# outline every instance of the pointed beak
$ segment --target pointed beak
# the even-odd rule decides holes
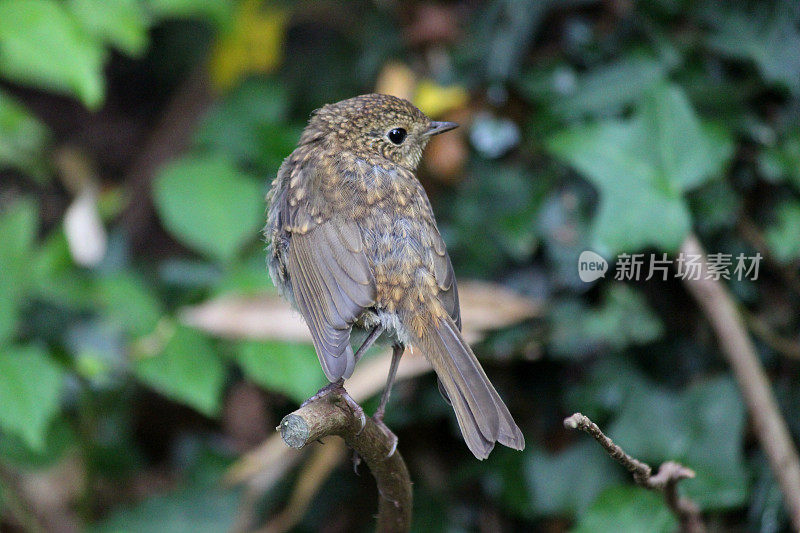
[[[458,127],[459,125],[454,122],[447,122],[431,121],[429,128],[425,134],[427,136],[431,136],[440,134],[449,131]]]

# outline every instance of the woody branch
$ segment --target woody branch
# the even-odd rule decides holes
[[[379,496],[379,509],[377,521],[377,532],[404,532],[410,529],[412,509],[412,493],[410,477],[405,462],[396,448],[396,442],[381,430],[371,418],[367,418],[362,430],[361,420],[339,396],[332,393],[310,402],[283,418],[278,428],[285,443],[292,448],[299,449],[310,443],[331,435],[340,436],[366,462],[376,480]]]

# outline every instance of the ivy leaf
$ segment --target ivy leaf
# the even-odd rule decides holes
[[[629,57],[594,69],[585,74],[579,76],[573,70],[562,67],[542,73],[537,72],[523,80],[521,88],[526,95],[545,104],[548,111],[566,119],[573,119],[585,116],[609,116],[617,114],[649,92],[666,78],[666,70],[662,64],[652,59],[644,57]]]
[[[745,414],[743,405],[735,385],[729,378],[719,378],[692,386],[684,393],[678,394],[653,386],[648,388],[638,387],[631,391],[620,414],[608,431],[608,435],[631,455],[655,466],[667,460],[677,461],[697,471],[696,478],[682,482],[680,487],[702,508],[728,508],[743,504],[747,497],[748,479],[744,465],[743,444]]]
[[[233,9],[234,3],[229,0],[145,0],[145,5],[148,11],[155,20],[175,18],[194,18],[198,17],[206,19],[218,26],[225,27],[230,25],[233,15]]]
[[[256,383],[270,390],[281,392],[300,404],[327,382],[320,366],[313,346],[307,344],[273,341],[267,342],[242,342],[238,347],[236,358],[246,375]]]
[[[155,327],[161,315],[161,305],[153,291],[141,280],[132,274],[122,273],[117,273],[96,279],[96,285],[95,300],[98,306],[103,309],[107,318],[120,325],[123,329],[136,337],[150,333]]]
[[[676,530],[678,524],[660,494],[639,487],[627,485],[617,485],[606,490],[596,499],[587,512],[580,516],[577,526],[571,531],[575,533],[598,533],[623,531],[627,532],[656,533],[669,533]]]
[[[177,401],[185,403],[208,416],[214,416],[219,412],[220,398],[225,377],[225,367],[208,339],[194,330],[179,326],[169,340],[160,354],[152,356],[145,356],[135,362],[135,372],[139,379],[165,395]]]
[[[777,221],[765,233],[765,237],[770,249],[778,260],[782,262],[788,262],[800,257],[800,234],[797,230],[800,225],[800,203],[787,201],[779,206],[777,210]]]
[[[61,3],[50,0],[6,0],[0,4],[0,73],[15,82],[41,87],[76,96],[90,109],[97,109],[104,99],[103,63],[106,55],[101,43],[85,32]]]
[[[48,128],[7,94],[0,90],[0,168],[7,167],[16,169],[34,178],[41,183],[48,179],[46,150],[48,147],[50,137]]]
[[[718,9],[708,15],[708,20],[717,27],[718,31],[707,40],[710,47],[725,55],[754,62],[763,78],[768,81],[780,83],[796,93],[800,92],[800,56],[797,52],[800,47],[800,31],[798,31],[798,17],[793,13],[794,9],[785,6],[753,13],[731,10],[721,16]]]
[[[59,410],[59,398],[63,375],[60,368],[43,349],[33,346],[8,346],[0,349],[0,428],[19,436],[35,451],[43,451],[48,425]]]
[[[148,43],[147,24],[144,11],[139,0],[117,0],[110,2],[102,0],[70,0],[69,5],[72,12],[82,25],[92,34],[104,42],[108,42],[127,55],[137,57],[143,53]]]
[[[246,243],[255,240],[264,221],[264,204],[262,187],[249,176],[238,171],[227,159],[220,157],[186,157],[163,168],[154,183],[154,199],[159,214],[166,228],[183,243],[223,263],[232,260]]]
[[[211,533],[230,530],[234,527],[239,500],[239,496],[235,491],[222,489],[216,486],[208,487],[200,485],[187,487],[166,493],[151,495],[134,506],[117,510],[100,523],[89,530],[93,533],[115,533],[123,531],[135,531],[145,533],[184,532]]]
[[[0,303],[0,341],[11,336],[15,331],[18,319],[20,296],[28,285],[30,280],[29,270],[38,228],[38,205],[30,199],[20,199],[11,204],[0,215]]]
[[[800,131],[794,129],[778,144],[774,146],[767,146],[759,153],[758,162],[760,172],[766,179],[774,182],[785,181],[791,184],[796,188],[800,188]]]
[[[289,95],[287,89],[275,80],[266,80],[259,78],[252,78],[243,82],[211,110],[201,124],[195,137],[196,144],[204,150],[225,155],[240,164],[258,164],[259,169],[270,175],[274,175],[283,159],[295,148],[303,127],[291,123],[289,119]]]
[[[691,108],[683,90],[673,85],[661,85],[641,101],[633,118],[625,121],[609,120],[586,126],[581,126],[556,135],[548,141],[548,150],[586,176],[600,191],[600,203],[592,231],[595,248],[611,254],[622,251],[631,252],[651,245],[668,250],[676,249],[691,227],[690,213],[682,194],[704,183],[718,173],[731,156],[732,144],[728,135],[703,126]]]
[[[567,358],[578,358],[590,355],[600,347],[606,347],[611,350],[618,351],[630,345],[643,345],[656,340],[663,335],[663,327],[657,315],[651,310],[646,301],[640,294],[627,285],[615,283],[604,294],[603,303],[597,309],[587,309],[578,300],[563,300],[556,303],[550,313],[553,326],[550,338],[550,348],[555,356]]]
[[[500,457],[499,495],[505,507],[517,515],[529,519],[539,518],[543,516],[570,516],[583,512],[604,489],[624,479],[625,473],[611,461],[602,449],[589,439],[582,439],[577,443],[555,453],[533,446],[520,453],[507,453],[503,450],[498,450]]]

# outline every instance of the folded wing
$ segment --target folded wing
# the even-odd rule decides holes
[[[352,325],[365,309],[375,304],[375,281],[365,254],[359,227],[355,222],[335,219],[317,225],[306,233],[293,235],[287,251],[287,269],[297,307],[307,323],[324,372],[331,382],[351,376],[355,362],[349,339]]]

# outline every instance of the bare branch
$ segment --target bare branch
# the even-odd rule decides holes
[[[717,336],[721,351],[733,370],[746,403],[759,441],[769,460],[772,470],[780,485],[784,500],[795,531],[800,531],[800,460],[787,426],[781,414],[765,372],[732,297],[722,282],[714,279],[706,279],[707,264],[704,259],[700,279],[685,279],[684,283],[688,291],[693,296],[708,319]],[[697,237],[691,233],[681,246],[681,252],[687,255],[706,255]]]
[[[371,418],[367,418],[365,426],[361,427],[361,420],[337,394],[330,394],[310,402],[284,418],[278,428],[285,443],[292,448],[301,448],[309,443],[331,435],[340,436],[367,464],[376,480],[379,496],[379,504],[377,532],[403,532],[410,530],[412,507],[412,493],[410,477],[406,466],[400,454],[396,449],[396,438],[386,433]]]
[[[662,493],[668,506],[679,520],[681,525],[681,530],[688,533],[701,533],[706,531],[697,505],[689,499],[679,496],[677,489],[677,483],[682,480],[696,477],[694,471],[678,463],[670,461],[662,464],[657,474],[653,475],[650,466],[629,455],[602,432],[598,426],[582,413],[576,413],[564,420],[564,428],[581,430],[593,437],[606,451],[612,458],[631,472],[636,483],[642,487]]]

